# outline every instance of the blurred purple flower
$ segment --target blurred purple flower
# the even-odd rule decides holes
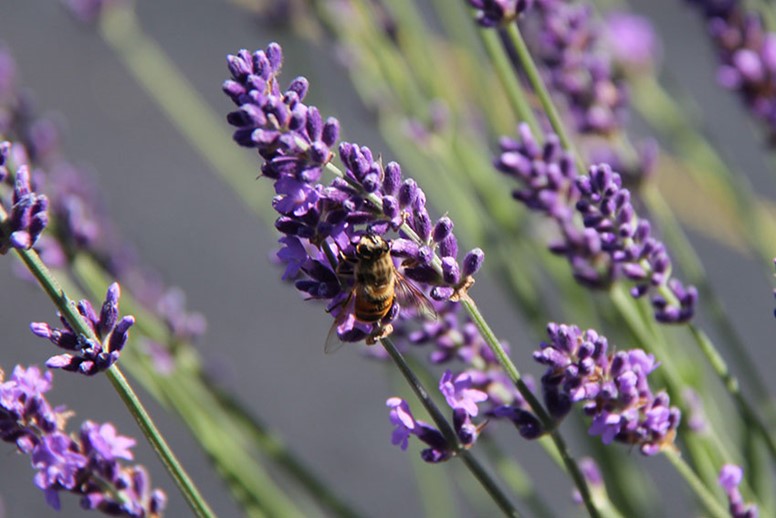
[[[701,9],[707,21],[707,30],[715,45],[719,56],[718,80],[723,87],[737,92],[754,117],[762,121],[767,129],[772,145],[776,145],[776,32],[768,32],[762,18],[758,13],[747,11],[747,6],[744,2],[707,0],[688,0]]]
[[[653,69],[660,53],[660,42],[652,24],[648,18],[625,11],[615,11],[607,14],[604,25],[606,42],[616,63],[628,71],[649,71]]]
[[[475,18],[478,24],[484,27],[496,27],[505,25],[514,21],[522,13],[531,8],[534,0],[468,0],[469,5],[475,9]]]
[[[718,481],[728,498],[730,514],[732,518],[757,518],[760,514],[757,506],[753,504],[745,504],[742,496],[738,488],[743,478],[743,471],[741,467],[733,464],[725,464],[721,469]]]

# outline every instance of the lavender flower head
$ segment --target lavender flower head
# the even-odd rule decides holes
[[[536,361],[548,367],[542,379],[542,388],[546,405],[552,416],[558,420],[566,414],[574,403],[582,403],[584,412],[593,419],[588,433],[601,437],[605,445],[615,441],[638,446],[643,455],[655,455],[665,448],[672,447],[680,417],[679,408],[671,407],[668,395],[664,392],[653,394],[646,378],[658,365],[653,357],[638,349],[608,353],[608,340],[593,330],[582,332],[577,326],[548,324],[549,341],[543,343],[533,356]]]
[[[105,300],[98,314],[88,300],[81,300],[77,306],[78,311],[93,333],[97,340],[91,338],[79,333],[59,314],[63,328],[53,328],[49,324],[40,322],[30,324],[32,332],[39,337],[47,339],[59,347],[71,352],[51,357],[45,364],[51,368],[58,368],[90,376],[107,369],[117,361],[128,338],[128,333],[135,321],[133,316],[125,316],[119,319],[119,301],[120,289],[118,283],[113,283],[108,289]]]
[[[35,365],[25,369],[18,365],[8,380],[4,380],[0,369],[0,438],[7,442],[15,443],[19,452],[30,456],[33,468],[37,470],[33,481],[45,494],[47,503],[57,510],[61,507],[59,494],[64,491],[80,495],[82,508],[96,510],[107,514],[143,518],[162,515],[167,498],[161,490],[151,490],[146,472],[141,466],[123,466],[120,461],[133,459],[131,448],[135,443],[134,439],[119,435],[111,423],[99,424],[89,421],[84,422],[78,436],[70,436],[64,431],[70,413],[64,406],[52,407],[44,396],[52,387],[52,376],[50,372],[42,373]]]
[[[660,43],[657,35],[649,19],[626,11],[617,11],[607,14],[605,21],[605,35],[608,48],[611,49],[613,58],[616,64],[629,72],[648,72],[653,69],[660,53]]]
[[[31,183],[30,172],[27,164],[19,165],[12,179],[8,169],[11,159],[12,145],[7,142],[0,142],[0,180],[13,181],[13,192],[11,202],[5,206],[9,207],[7,218],[0,223],[0,254],[6,254],[10,248],[29,250],[37,241],[48,223],[48,200],[45,195],[37,193]]]
[[[587,177],[579,175],[570,157],[561,147],[556,136],[549,134],[543,146],[535,140],[526,124],[521,124],[518,129],[519,139],[501,138],[501,153],[494,161],[495,167],[500,171],[517,179],[521,185],[512,195],[532,210],[543,213],[555,222],[561,238],[549,246],[552,252],[566,257],[577,280],[588,287],[607,288],[619,278],[624,277],[636,283],[630,294],[637,298],[649,294],[656,319],[664,323],[683,323],[692,318],[697,300],[697,290],[692,286],[686,287],[677,279],[671,277],[672,267],[665,245],[653,236],[649,222],[638,217],[632,204],[630,191],[623,186],[622,177],[607,164],[591,166]]]
[[[272,205],[280,215],[274,226],[284,235],[280,240],[283,246],[276,256],[286,267],[282,278],[294,281],[297,288],[309,298],[327,301],[327,309],[336,318],[338,338],[345,342],[373,340],[395,320],[407,318],[415,312],[394,303],[379,323],[360,322],[347,307],[352,297],[357,245],[364,235],[383,236],[392,231],[397,237],[389,240],[395,265],[403,267],[403,274],[437,300],[448,299],[472,283],[471,278],[481,264],[482,251],[474,249],[458,264],[458,245],[449,219],[443,218],[434,224],[426,208],[426,195],[412,179],[404,179],[399,165],[393,161],[384,166],[369,148],[346,142],[338,144],[338,156],[345,170],[338,170],[331,165],[339,133],[339,122],[332,117],[324,121],[318,109],[303,102],[308,89],[308,81],[302,77],[293,80],[284,92],[276,79],[282,64],[282,49],[274,42],[264,51],[250,53],[244,50],[227,58],[232,78],[224,83],[223,90],[239,108],[226,117],[235,128],[234,139],[239,145],[256,148],[263,161],[261,175],[273,179],[276,195]],[[328,185],[320,181],[324,167],[333,170],[336,176]]]
[[[738,488],[743,478],[743,471],[741,467],[733,464],[726,464],[721,469],[718,481],[725,492],[728,499],[731,518],[757,518],[760,514],[757,506],[753,504],[745,504],[742,496]]]

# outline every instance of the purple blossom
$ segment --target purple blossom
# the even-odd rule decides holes
[[[0,223],[0,254],[5,254],[11,247],[23,250],[29,250],[36,242],[48,223],[48,198],[42,194],[38,194],[31,184],[30,172],[26,163],[18,166],[13,182],[14,187],[13,194],[7,218]],[[2,169],[0,176],[7,176],[9,157],[11,147],[9,143],[0,143],[0,165]]]
[[[721,469],[718,481],[726,494],[729,504],[729,510],[732,518],[757,518],[760,512],[755,504],[745,504],[742,496],[738,488],[743,478],[743,471],[741,467],[733,464],[725,464]]]
[[[544,214],[556,222],[559,238],[549,246],[554,254],[565,256],[571,266],[574,277],[585,286],[596,288],[607,288],[611,283],[615,274],[613,261],[602,249],[599,235],[592,229],[586,229],[579,225],[574,209],[581,196],[576,181],[579,176],[571,156],[561,147],[558,137],[553,134],[548,135],[544,144],[540,145],[534,138],[528,125],[524,123],[518,127],[518,139],[503,137],[500,142],[501,154],[493,161],[496,169],[516,179],[522,186],[513,192],[513,196],[530,209]]]
[[[617,65],[624,68],[628,71],[648,71],[652,70],[659,55],[660,42],[651,21],[645,17],[625,11],[617,11],[607,14],[605,20],[605,35],[607,46],[612,52],[612,56]]]
[[[615,441],[638,446],[644,455],[653,455],[672,445],[680,419],[680,410],[671,406],[668,396],[664,391],[653,395],[646,378],[658,366],[653,356],[639,349],[608,353],[608,340],[593,330],[583,332],[576,326],[548,324],[549,342],[542,342],[539,350],[534,353],[534,360],[548,367],[541,381],[545,402],[552,416],[558,420],[567,413],[573,403],[582,403],[584,412],[593,419],[588,433],[601,437],[605,445]]]
[[[5,441],[15,443],[20,452],[30,456],[32,467],[37,471],[33,481],[44,492],[47,503],[56,509],[60,509],[60,493],[64,491],[81,495],[81,506],[86,509],[96,509],[108,514],[142,518],[159,515],[165,506],[166,496],[159,490],[151,490],[144,469],[139,466],[126,467],[120,464],[120,459],[132,460],[131,448],[136,440],[118,434],[112,423],[99,424],[89,421],[84,422],[78,438],[65,433],[66,422],[72,413],[63,406],[52,408],[45,396],[52,386],[52,376],[50,372],[43,374],[35,365],[26,369],[17,365],[8,381],[0,373],[0,438]]]
[[[514,21],[521,14],[530,8],[533,4],[533,0],[468,0],[469,5],[475,9],[475,18],[478,24],[484,27],[496,27],[505,25]]]
[[[693,287],[686,287],[678,280],[671,277],[671,262],[664,244],[652,236],[649,221],[638,217],[630,200],[630,191],[622,185],[622,179],[607,163],[590,167],[589,176],[579,176],[569,155],[561,148],[556,135],[549,134],[544,145],[539,145],[532,135],[527,125],[523,124],[518,127],[519,139],[501,138],[501,153],[493,163],[498,170],[518,180],[521,185],[512,195],[531,209],[543,213],[556,223],[560,239],[550,245],[551,252],[566,257],[578,282],[593,288],[607,288],[618,279],[624,277],[636,283],[630,294],[637,298],[649,294],[658,321],[666,323],[681,323],[692,319],[698,291]]]
[[[579,467],[592,493],[605,491],[604,481],[599,468],[595,460],[589,457],[584,457],[579,460]],[[572,495],[573,501],[578,504],[582,504],[583,501],[578,489],[574,489]]]
[[[415,420],[406,401],[397,397],[387,399],[386,404],[390,409],[390,421],[396,427],[392,435],[392,444],[401,446],[402,450],[406,450],[410,436],[414,435],[430,447],[421,451],[421,456],[426,462],[435,463],[447,460],[453,455],[453,450],[444,437],[436,428],[424,422]]]
[[[107,369],[117,361],[128,338],[128,332],[136,320],[131,316],[126,316],[119,319],[118,303],[120,292],[118,283],[113,283],[108,289],[105,300],[98,315],[88,300],[81,300],[77,306],[79,312],[94,334],[96,340],[79,333],[59,314],[63,328],[53,328],[49,324],[40,322],[31,324],[31,330],[35,335],[47,339],[59,347],[72,352],[51,357],[46,364],[49,368],[61,368],[67,371],[76,372],[86,375],[93,375]]]
[[[232,78],[224,83],[223,90],[239,108],[227,116],[227,121],[236,128],[233,139],[240,145],[255,148],[262,159],[262,175],[273,180],[276,194],[272,205],[280,215],[274,226],[284,235],[277,257],[285,266],[284,279],[294,281],[297,288],[308,298],[326,301],[328,310],[336,320],[336,334],[344,343],[366,339],[369,344],[391,332],[394,322],[413,317],[417,308],[392,304],[379,322],[367,322],[356,319],[352,308],[358,245],[365,236],[385,236],[396,267],[422,291],[440,300],[449,298],[471,283],[470,278],[482,264],[482,250],[473,250],[464,258],[465,270],[458,264],[456,240],[448,217],[433,222],[427,210],[425,193],[412,179],[402,179],[401,167],[393,161],[385,165],[369,148],[346,142],[338,143],[337,154],[344,167],[329,184],[321,182],[323,168],[332,168],[339,132],[339,122],[333,118],[324,120],[317,108],[304,103],[309,84],[304,77],[295,78],[284,91],[277,80],[282,64],[282,49],[274,43],[252,54],[244,50],[227,58]]]
[[[689,0],[701,9],[707,21],[707,30],[717,50],[720,64],[717,75],[719,83],[724,87],[737,93],[755,118],[761,120],[766,127],[772,144],[776,144],[776,32],[768,32],[761,16],[755,12],[747,12],[745,3],[732,1]]]
[[[657,321],[665,323],[680,323],[689,321],[692,317],[697,299],[697,290],[692,286],[686,287],[677,279],[671,277],[672,265],[664,244],[652,236],[651,227],[648,221],[638,217],[630,200],[630,191],[622,186],[621,177],[606,164],[590,167],[589,176],[578,177],[575,183],[582,196],[575,206],[583,217],[584,226],[597,232],[599,236],[602,250],[606,252],[618,266],[623,275],[636,283],[631,292],[634,297],[640,297],[649,293]]]
[[[440,392],[444,395],[449,406],[455,410],[460,409],[464,411],[470,416],[474,417],[478,415],[478,409],[477,404],[487,400],[488,397],[486,393],[473,387],[472,376],[465,371],[454,378],[451,370],[447,369],[440,380],[439,385]]]

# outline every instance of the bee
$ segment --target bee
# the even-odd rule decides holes
[[[365,234],[360,238],[355,250],[354,285],[343,305],[328,334],[324,350],[328,354],[335,352],[343,345],[337,334],[337,329],[351,313],[356,320],[363,323],[372,324],[373,330],[365,339],[368,346],[390,334],[394,330],[390,324],[382,325],[381,322],[389,312],[397,300],[403,307],[413,307],[422,315],[431,319],[435,318],[436,314],[430,302],[425,295],[397,270],[390,253],[390,243],[377,234]]]

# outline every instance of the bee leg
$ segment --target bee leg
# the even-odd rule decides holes
[[[393,328],[392,324],[387,324],[383,326],[378,326],[371,334],[366,337],[365,341],[367,345],[374,345],[378,341],[389,336],[393,332]]]

